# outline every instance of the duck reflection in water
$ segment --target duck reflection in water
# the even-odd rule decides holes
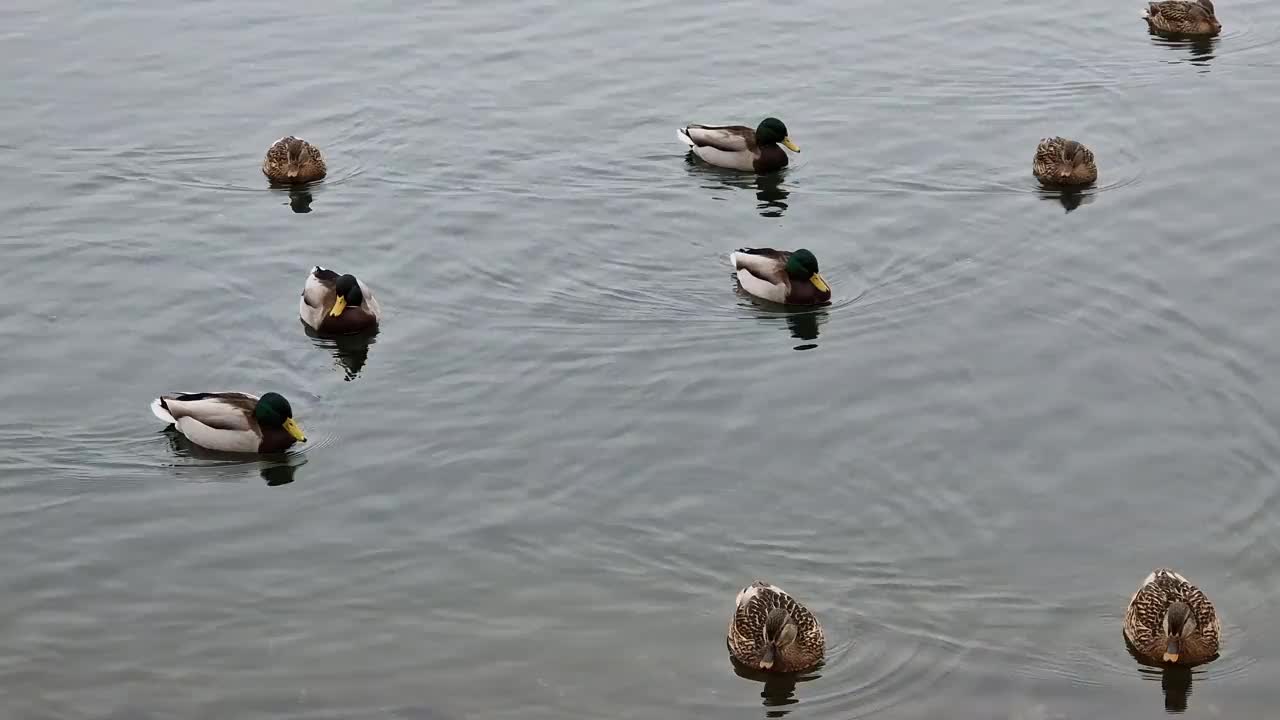
[[[735,674],[742,678],[763,683],[761,694],[762,704],[766,709],[765,716],[769,718],[783,718],[791,711],[791,707],[801,701],[795,696],[798,683],[819,679],[822,665],[803,673],[791,673],[781,674],[764,672],[754,668],[748,667],[732,661]]]
[[[304,330],[315,346],[329,350],[332,354],[336,364],[344,370],[345,375],[344,379],[349,382],[357,378],[367,361],[370,348],[376,342],[377,328],[366,333],[331,337],[319,335],[309,326],[302,322]]]
[[[818,338],[820,324],[825,323],[827,319],[827,310],[818,310],[810,312],[791,313],[786,316],[786,321],[792,338],[806,342],[794,347],[795,350],[806,350],[813,349],[818,346],[816,342],[811,342]]]
[[[1093,203],[1094,193],[1070,188],[1040,188],[1038,191],[1041,199],[1056,201],[1062,205],[1065,213],[1069,213],[1086,204]]]
[[[311,204],[313,200],[312,192],[304,188],[302,189],[290,189],[289,194],[291,208],[295,213],[304,214],[311,212]]]
[[[757,202],[757,208],[763,217],[782,217],[790,205],[785,201],[791,193],[782,186],[783,177],[781,173],[756,176],[755,181]]]
[[[193,443],[170,425],[163,430],[174,454],[180,457],[186,457],[208,462],[211,466],[224,468],[233,467],[256,468],[261,478],[272,487],[294,483],[296,471],[308,461],[303,453],[296,452],[285,455],[282,460],[277,454],[273,460],[264,455],[262,460],[247,462],[245,454],[222,452],[202,447]],[[242,479],[237,477],[227,480],[237,480]]]
[[[1208,68],[1214,58],[1215,47],[1218,40],[1217,36],[1209,37],[1164,34],[1148,29],[1154,45],[1177,50],[1187,50],[1187,55],[1185,59],[1179,59],[1173,62],[1185,62],[1192,65]]]
[[[711,166],[697,159],[691,152],[686,155],[686,169],[693,175],[715,181],[707,186],[712,189],[727,187],[736,190],[754,191],[757,201],[757,210],[761,216],[772,218],[782,217],[789,207],[788,199],[790,192],[784,185],[785,171],[753,175]]]
[[[1126,637],[1125,642],[1127,651],[1140,665],[1139,670],[1145,680],[1153,680],[1159,679],[1163,694],[1165,712],[1172,714],[1180,714],[1187,711],[1193,676],[1193,668],[1181,665],[1159,665],[1153,664],[1136,650]]]

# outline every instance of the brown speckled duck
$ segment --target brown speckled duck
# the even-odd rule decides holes
[[[678,130],[678,137],[698,157],[709,164],[724,168],[759,173],[770,173],[788,166],[788,157],[779,144],[794,152],[799,152],[800,148],[790,139],[786,126],[776,118],[770,117],[763,120],[755,130],[744,126],[713,126],[694,124]]]
[[[1033,174],[1043,184],[1057,186],[1077,186],[1090,184],[1096,181],[1098,173],[1093,154],[1087,147],[1078,142],[1060,137],[1041,139],[1036,151],[1033,162]]]
[[[1152,30],[1169,34],[1195,36],[1210,36],[1218,34],[1221,30],[1221,23],[1217,20],[1214,6],[1211,0],[1164,0],[1163,2],[1150,2],[1143,16]]]
[[[1124,634],[1135,651],[1144,658],[1154,663],[1193,665],[1205,662],[1217,656],[1220,646],[1220,622],[1214,607],[1202,591],[1173,570],[1162,568],[1151,573],[1131,599],[1124,618]]]
[[[824,660],[825,640],[822,628],[811,612],[779,587],[757,580],[737,593],[734,613],[727,631],[727,646],[733,660],[746,667],[772,672],[801,672],[812,668]]]
[[[281,184],[300,184],[319,180],[325,177],[327,170],[322,154],[316,147],[303,140],[290,135],[277,141],[267,150],[261,170],[271,182]]]

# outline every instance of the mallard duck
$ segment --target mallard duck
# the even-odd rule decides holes
[[[271,182],[283,184],[305,183],[323,179],[327,171],[325,162],[321,153],[316,147],[303,140],[290,135],[277,141],[267,150],[261,170]]]
[[[1124,617],[1124,634],[1136,652],[1152,662],[1191,665],[1214,659],[1220,648],[1220,621],[1213,606],[1203,592],[1173,570],[1162,568],[1149,574],[1130,601]]]
[[[745,666],[773,672],[800,672],[812,668],[823,660],[825,649],[825,638],[820,624],[810,611],[779,587],[757,580],[737,593],[735,609],[727,630],[727,646],[733,661]]]
[[[1211,0],[1165,0],[1161,2],[1153,2],[1149,4],[1143,15],[1152,30],[1169,34],[1210,36],[1218,34],[1222,27],[1215,14],[1215,9]]]
[[[730,254],[730,261],[734,268],[740,285],[744,291],[758,298],[776,303],[792,305],[816,305],[829,303],[831,295],[831,289],[819,272],[818,262],[812,252],[802,248],[793,252],[776,250],[771,248],[742,248]]]
[[[293,417],[291,404],[279,393],[269,392],[260,397],[240,392],[202,392],[164,395],[152,401],[151,410],[159,420],[173,425],[177,431],[199,446],[217,451],[252,453],[276,453],[284,451],[296,442],[307,442],[304,433]]]
[[[1033,160],[1033,174],[1043,185],[1072,186],[1085,185],[1095,182],[1097,178],[1097,169],[1092,151],[1080,143],[1060,137],[1041,139]]]
[[[381,317],[380,307],[370,288],[351,274],[340,275],[333,271],[316,265],[307,277],[299,304],[299,314],[303,322],[318,333],[330,335],[345,335],[366,332],[377,328]]]
[[[754,131],[746,126],[712,126],[693,124],[679,130],[678,135],[694,154],[707,163],[723,168],[762,173],[774,172],[788,165],[788,156],[778,145],[782,145],[794,152],[799,152],[800,148],[790,139],[785,125],[776,118],[770,117],[764,119]]]

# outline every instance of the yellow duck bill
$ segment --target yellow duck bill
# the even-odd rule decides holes
[[[305,435],[302,429],[293,418],[288,418],[283,425],[286,432],[297,441],[303,443],[307,442]]]
[[[347,302],[345,298],[340,296],[336,300],[332,309],[329,314],[334,317],[340,316],[346,307],[347,306]]]

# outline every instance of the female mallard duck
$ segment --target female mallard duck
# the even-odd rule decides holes
[[[307,277],[299,304],[299,314],[304,323],[318,333],[328,335],[345,335],[365,332],[377,329],[381,316],[380,307],[369,287],[349,273],[343,275],[316,265]]]
[[[1131,645],[1141,656],[1153,662],[1192,665],[1210,660],[1217,656],[1220,645],[1220,622],[1213,606],[1203,592],[1173,570],[1161,568],[1151,573],[1131,599],[1124,618],[1124,634]]]
[[[747,667],[776,672],[799,672],[807,670],[822,662],[825,649],[825,638],[820,624],[810,611],[777,586],[757,580],[737,593],[734,613],[727,630],[727,646],[733,660]]]
[[[1033,162],[1033,174],[1043,185],[1074,186],[1085,185],[1095,182],[1097,178],[1097,169],[1092,151],[1080,143],[1060,137],[1041,139],[1036,151]]]
[[[261,170],[271,182],[282,184],[306,183],[322,179],[327,171],[323,157],[318,148],[303,140],[290,135],[277,141],[267,150]]]
[[[724,126],[690,125],[678,131],[680,140],[689,146],[690,150],[705,162],[723,168],[762,173],[770,173],[787,166],[789,157],[778,145],[782,145],[794,152],[799,152],[800,148],[790,139],[785,125],[779,119],[770,117],[763,120],[754,131],[744,126]]]
[[[742,248],[730,254],[730,260],[735,269],[738,281],[743,290],[758,298],[776,303],[792,305],[818,305],[828,303],[831,297],[831,289],[819,272],[818,262],[812,252],[804,248],[793,251],[781,251],[770,248]]]
[[[151,409],[157,418],[174,426],[176,430],[197,445],[216,451],[252,453],[276,453],[284,451],[296,442],[306,442],[305,434],[293,418],[292,408],[285,397],[270,391],[261,397],[239,392],[203,392],[163,395],[152,402]]]
[[[1221,23],[1217,20],[1213,3],[1209,0],[1165,0],[1150,3],[1143,15],[1151,30],[1168,34],[1210,36],[1218,34],[1221,30]]]

